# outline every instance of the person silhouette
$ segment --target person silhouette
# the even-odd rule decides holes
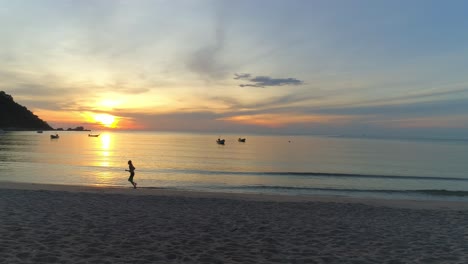
[[[130,159],[128,162],[129,169],[125,171],[131,172],[130,173],[130,177],[129,175],[128,181],[133,185],[134,189],[136,189],[137,183],[133,181],[133,178],[135,174],[135,169],[136,169],[132,163],[132,162]]]

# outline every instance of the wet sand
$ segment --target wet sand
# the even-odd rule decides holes
[[[357,199],[342,197],[302,197],[188,192],[159,189],[143,189],[48,185],[0,182],[0,263],[468,263],[468,204],[461,202],[436,202]]]

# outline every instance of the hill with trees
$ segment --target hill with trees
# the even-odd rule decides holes
[[[3,91],[0,91],[0,129],[7,130],[53,130],[53,128],[25,107],[19,104],[14,101],[11,95],[7,94]]]

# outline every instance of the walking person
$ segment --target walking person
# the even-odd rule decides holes
[[[129,171],[130,173],[130,177],[129,175],[128,181],[133,185],[134,189],[136,189],[137,183],[133,181],[133,180],[135,173],[135,169],[136,169],[132,163],[132,162],[130,159],[128,162],[129,169],[125,171]]]

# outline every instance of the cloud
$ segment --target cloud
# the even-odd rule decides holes
[[[243,80],[248,79],[246,80],[250,79],[251,75],[251,74],[246,73],[236,74],[238,73],[234,74],[235,75],[234,79],[238,80],[241,79],[239,80],[245,79]]]
[[[211,78],[212,79],[217,79],[221,74],[222,76],[222,71],[219,70],[224,67],[217,61],[217,56],[221,48],[217,46],[210,46],[202,48],[194,53],[189,60],[188,66],[190,70],[202,76]]]
[[[152,90],[149,87],[135,86],[130,82],[132,81],[116,81],[116,82],[101,87],[97,87],[94,89],[98,88],[101,92],[111,92],[123,94],[140,94],[147,93]]]
[[[461,98],[459,99],[448,99],[435,101],[419,102],[407,102],[396,104],[383,104],[366,106],[356,105],[358,106],[336,107],[323,107],[320,109],[311,109],[314,113],[331,114],[342,114],[369,115],[392,116],[430,116],[430,117],[442,115],[447,115],[468,114],[468,98]]]
[[[248,113],[252,114],[265,113],[280,113],[285,111],[288,112],[294,111],[294,109],[302,109],[297,105],[305,104],[310,105],[312,102],[317,101],[322,97],[303,93],[295,93],[284,95],[271,97],[267,96],[264,98],[250,102],[248,102],[231,97],[227,96],[216,96],[205,98],[212,102],[220,102],[224,105],[226,110],[233,114],[240,114],[240,113],[244,114]]]
[[[258,76],[251,78],[251,74],[245,73],[241,73],[243,74],[233,74],[235,75],[234,79],[239,80],[244,80],[249,82],[251,83],[245,84],[241,84],[238,86],[243,87],[258,87],[263,88],[269,86],[273,86],[296,85],[300,85],[304,84],[304,82],[295,78],[274,78],[266,76]]]
[[[187,66],[189,70],[207,79],[219,79],[225,77],[227,73],[227,66],[221,61],[222,53],[225,48],[226,36],[226,17],[222,9],[218,8],[216,11],[214,22],[214,39],[208,40],[208,43],[198,49],[191,54],[188,59]]]

